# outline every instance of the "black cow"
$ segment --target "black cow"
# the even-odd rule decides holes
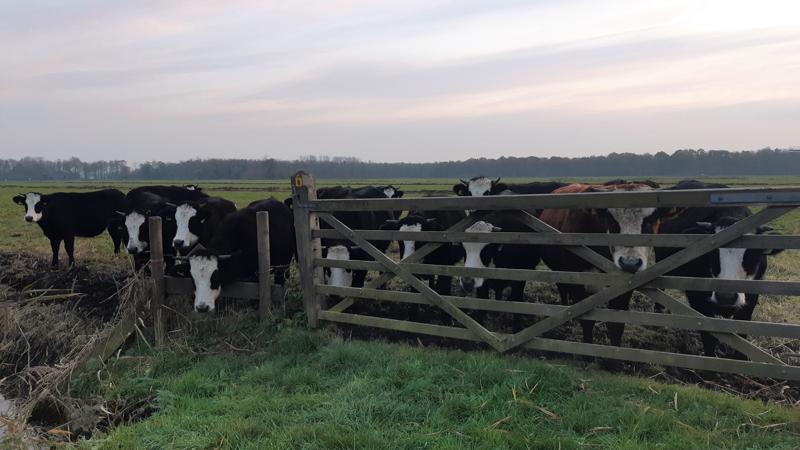
[[[213,311],[222,288],[236,279],[254,276],[258,270],[257,229],[256,212],[269,211],[269,221],[270,263],[275,266],[275,284],[284,285],[287,269],[276,266],[288,266],[296,252],[292,211],[280,201],[271,198],[253,203],[224,217],[214,232],[212,238],[206,247],[198,246],[188,258],[190,273],[195,285],[194,309],[199,312]]]
[[[762,280],[768,265],[767,256],[777,254],[780,250],[721,248],[706,254],[680,267],[669,274],[675,276],[700,277],[733,280]],[[664,222],[661,226],[660,233],[669,234],[713,234],[722,230],[751,215],[751,211],[747,207],[735,206],[709,207],[688,208],[672,220]],[[760,297],[757,293],[686,291],[686,297],[692,307],[703,314],[710,317],[718,316],[740,320],[750,320]],[[684,180],[667,190],[706,189],[720,189],[729,187],[723,184],[707,183],[695,180]],[[715,356],[718,340],[707,332],[701,332],[705,356]],[[681,250],[677,248],[656,248],[656,258],[661,260]],[[760,226],[754,233],[762,234],[772,229],[767,226]]]
[[[533,245],[478,243],[480,242],[462,242],[463,254],[465,259],[464,267],[473,268],[484,268],[491,267],[534,270],[540,261],[540,251],[538,246]],[[473,295],[480,298],[489,298],[490,291],[494,291],[495,299],[502,299],[503,292],[507,287],[511,288],[508,298],[515,301],[523,301],[525,281],[518,281],[491,279],[486,279],[479,277],[460,277],[459,281],[461,288],[469,295]],[[484,233],[503,231],[508,232],[524,232],[531,231],[528,227],[503,212],[497,212],[486,217],[467,228],[465,232]]]
[[[236,211],[236,205],[231,201],[218,197],[210,197],[198,200],[181,202],[171,209],[171,215],[175,220],[176,231],[172,244],[180,254],[187,254],[197,243],[207,246],[217,225],[222,221],[224,217]]]
[[[521,194],[546,194],[567,185],[565,183],[555,182],[534,182],[523,184],[511,184],[501,183],[499,178],[493,180],[484,176],[476,176],[466,181],[460,179],[458,183],[453,186],[453,191],[459,196],[475,196]]]
[[[603,233],[646,234],[657,233],[660,222],[676,215],[676,210],[669,208],[595,208],[593,209],[547,209],[542,212],[541,219],[560,231],[567,233]],[[595,251],[610,259],[618,268],[630,273],[636,273],[647,268],[649,264],[649,247],[635,247],[615,246],[613,247],[593,247]],[[565,248],[558,246],[544,246],[542,256],[545,263],[553,271],[590,272],[595,270],[593,265],[569,252]],[[577,184],[558,189],[554,193],[621,192],[650,191],[654,189],[650,182],[603,185],[589,185]],[[568,305],[582,300],[597,291],[597,287],[580,285],[558,283],[557,287],[563,304]],[[607,327],[609,339],[613,345],[620,346],[625,324],[608,322]],[[631,292],[610,300],[607,306],[612,309],[628,310]],[[581,320],[583,331],[583,342],[593,343],[594,320]]]
[[[441,231],[448,228],[465,217],[465,214],[461,211],[412,211],[405,217],[399,220],[391,219],[386,221],[379,229],[383,230],[406,231]],[[426,264],[445,265],[454,265],[464,257],[463,247],[450,243],[443,243],[440,247],[423,258],[422,262]],[[451,295],[452,277],[442,275],[436,276],[432,275],[426,276],[421,274],[420,278],[427,278],[432,288],[442,295]],[[402,240],[398,242],[402,260],[427,243],[423,241]]]
[[[116,189],[105,189],[97,191],[81,193],[62,193],[44,194],[31,192],[13,197],[13,202],[25,206],[25,221],[37,223],[51,243],[52,255],[51,265],[57,268],[60,244],[63,240],[70,266],[75,265],[74,254],[74,237],[95,237],[107,229],[112,239],[115,253],[119,253],[120,244],[123,238],[115,211],[124,206],[125,195]]]
[[[194,187],[178,186],[152,185],[150,186],[143,186],[135,188],[129,191],[125,197],[129,200],[133,200],[142,193],[152,193],[168,199],[172,202],[192,201],[209,197],[194,185]]]

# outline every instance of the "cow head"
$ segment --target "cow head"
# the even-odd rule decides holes
[[[744,280],[761,279],[767,268],[767,256],[780,253],[783,249],[754,249],[732,248],[719,248],[710,254],[710,276],[716,279],[733,280]],[[726,216],[718,219],[714,222],[698,222],[695,227],[689,229],[683,232],[693,234],[715,234],[741,220],[740,218]],[[739,309],[745,305],[745,293],[713,291],[710,297],[711,302],[724,309]],[[762,234],[772,231],[771,227],[763,225],[755,229],[755,234]]]
[[[453,191],[459,196],[474,196],[476,197],[488,195],[495,195],[507,189],[507,187],[504,183],[500,183],[500,178],[493,180],[484,176],[479,176],[471,178],[467,181],[459,179],[460,183],[453,185]]]
[[[198,192],[202,191],[202,188],[197,184],[185,184],[183,187],[188,190],[194,191],[198,191]]]
[[[28,222],[38,222],[42,219],[44,210],[47,204],[47,197],[39,193],[31,192],[24,194],[20,194],[13,197],[13,201],[18,204],[25,206],[25,220]]]
[[[325,281],[327,285],[342,287],[348,287],[352,286],[353,277],[351,269],[333,267],[325,269]],[[324,257],[328,259],[337,260],[350,260],[350,247],[344,242],[336,242],[323,249],[325,253]]]
[[[182,255],[196,245],[203,233],[203,229],[208,218],[208,211],[196,202],[183,202],[175,207],[174,214],[176,233],[173,239],[173,245]]]
[[[121,213],[125,215],[124,223],[128,238],[127,248],[130,254],[137,254],[148,250],[150,240],[149,231],[148,218],[152,216],[160,216],[162,219],[162,236],[166,236],[170,239],[164,241],[165,251],[167,246],[171,245],[175,227],[175,219],[174,217],[175,205],[170,203],[163,203],[151,207],[136,209],[126,213]]]
[[[410,215],[398,220],[388,220],[379,228],[382,230],[419,232],[420,231],[439,231],[442,229],[438,222],[435,218],[427,218],[417,215]],[[415,252],[418,243],[420,247],[426,243],[412,240],[403,240],[398,242],[401,255],[401,259],[405,259]]]
[[[403,191],[391,185],[385,186],[380,186],[376,188],[383,193],[387,198],[399,198],[403,197],[404,193]]]
[[[472,242],[461,242],[465,252],[465,260],[464,267],[475,268],[485,268],[494,266],[494,258],[501,247],[497,244],[493,244]],[[470,293],[483,286],[485,278],[459,277],[459,284],[465,292]],[[465,232],[476,233],[486,233],[503,231],[502,229],[493,225],[492,223],[484,221],[478,221],[466,229]]]
[[[216,306],[216,302],[220,295],[224,280],[225,273],[230,271],[227,267],[233,255],[217,255],[204,249],[195,252],[188,257],[190,274],[194,283],[194,310],[202,313],[214,311]]]
[[[587,212],[593,216],[594,224],[599,232],[622,234],[653,234],[658,232],[661,222],[677,215],[681,211],[674,208],[637,207],[633,208],[590,208]],[[619,268],[628,273],[635,273],[646,269],[648,265],[651,249],[646,247],[612,246],[610,250],[613,262]],[[643,182],[609,185],[603,186],[591,186],[582,192],[606,192],[623,191],[632,192],[651,191],[656,189],[649,183]]]

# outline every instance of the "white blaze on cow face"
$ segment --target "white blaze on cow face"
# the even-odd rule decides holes
[[[404,240],[403,243],[403,252],[402,259],[405,259],[412,254],[415,250],[415,241],[411,240]],[[415,224],[401,225],[398,231],[409,231],[418,232],[422,230],[422,224],[417,223]]]
[[[175,219],[177,230],[173,242],[182,242],[183,247],[189,247],[194,245],[198,241],[199,237],[191,232],[189,228],[189,220],[197,214],[197,210],[193,207],[187,204],[182,204],[177,207],[175,213]]]
[[[145,217],[141,214],[137,212],[133,212],[126,215],[125,222],[129,237],[127,248],[129,251],[134,253],[144,251],[149,244],[140,240],[140,227],[145,221]]]
[[[462,242],[462,245],[465,250],[465,260],[464,267],[475,268],[485,268],[487,267],[481,258],[481,251],[488,245],[487,243],[467,242]],[[486,233],[492,232],[496,228],[490,223],[483,221],[479,221],[466,229],[465,232]],[[482,287],[485,278],[473,278],[475,289]],[[459,277],[459,282],[464,288],[464,279]]]
[[[342,268],[330,268],[330,274],[326,284],[333,286],[348,287],[352,286],[352,271]],[[328,259],[341,260],[350,260],[350,253],[348,248],[343,245],[336,245],[328,248],[327,257]]]
[[[744,267],[744,258],[746,249],[734,248],[718,248],[719,256],[720,270],[719,274],[712,274],[713,278],[728,280],[750,280],[754,278],[756,274],[748,275]],[[740,308],[745,305],[745,294],[740,292],[736,294],[736,298],[733,302],[727,301],[726,303],[735,308]],[[713,292],[711,299],[713,303],[720,303],[716,292]],[[718,233],[725,227],[716,227],[715,231]]]
[[[485,177],[469,180],[468,185],[468,189],[471,195],[475,197],[487,195],[491,191],[492,185],[492,180]]]
[[[219,268],[218,258],[214,256],[194,256],[189,258],[190,269],[190,273],[195,285],[195,293],[194,306],[195,310],[202,312],[209,312],[215,310],[215,303],[221,292],[221,285],[212,286],[212,277]]]
[[[383,190],[384,195],[388,198],[393,198],[395,194],[395,189],[393,188],[388,187]]]
[[[35,207],[37,203],[41,200],[41,195],[34,193],[27,193],[25,197],[26,211],[25,217],[27,221],[38,222],[42,217],[42,212],[36,212]]]
[[[608,211],[620,227],[619,234],[630,234],[637,235],[642,234],[643,225],[645,220],[656,212],[656,208],[609,208]],[[612,246],[612,255],[613,261],[617,267],[630,272],[638,272],[646,269],[648,265],[648,257],[651,250],[647,247],[636,247]],[[638,190],[652,190],[652,188],[646,186]]]

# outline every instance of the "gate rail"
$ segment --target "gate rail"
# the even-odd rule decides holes
[[[743,338],[740,334],[800,339],[800,325],[710,318],[665,293],[662,289],[718,290],[766,294],[800,296],[800,281],[728,280],[667,276],[669,272],[706,253],[721,247],[765,249],[800,249],[800,236],[744,235],[758,227],[780,217],[800,206],[800,188],[758,189],[731,189],[493,196],[487,197],[430,197],[422,198],[317,200],[313,176],[300,171],[291,178],[301,283],[309,327],[317,327],[321,320],[483,342],[502,352],[517,347],[614,359],[800,381],[800,367],[788,364]],[[760,211],[713,235],[638,235],[561,233],[528,211],[547,208],[650,207],[706,207],[735,205],[744,206],[765,205]],[[723,343],[747,356],[748,361],[549,339],[541,335],[576,318],[710,332]],[[447,242],[559,245],[599,269],[597,273],[445,266],[422,264],[423,258]],[[598,291],[569,306],[510,301],[440,295],[417,277],[422,274],[595,285]],[[473,210],[472,214],[444,231],[433,232],[353,230],[333,216],[334,211],[397,211],[401,210]],[[356,298],[438,306],[464,327],[447,326],[346,313]],[[682,248],[678,252],[635,274],[626,273],[589,247],[611,245]],[[544,317],[532,325],[514,334],[492,332],[463,311],[468,309],[503,312]],[[513,211],[519,221],[531,229],[530,233],[468,233],[463,230],[493,211]],[[325,286],[322,271],[326,267],[376,271],[381,274],[361,288]],[[669,310],[671,314],[611,310],[603,307],[612,299],[635,289]],[[349,240],[371,256],[374,261],[347,261],[324,259],[321,254],[321,238]],[[411,240],[428,242],[398,264],[368,241],[373,240]],[[400,292],[380,289],[395,276],[403,280],[417,292]],[[344,298],[338,304],[326,309],[322,308],[326,294]],[[320,230],[320,219],[331,227]]]

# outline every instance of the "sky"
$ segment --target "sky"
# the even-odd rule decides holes
[[[650,153],[687,148],[740,150],[800,146],[800,0],[700,1],[560,0],[556,1],[392,0],[260,1],[160,0],[115,1],[101,0],[0,0],[0,158],[38,156],[47,158],[122,159],[134,163],[153,160],[174,161],[196,158],[264,158],[293,159],[308,155],[351,156],[365,160],[418,162],[506,156],[582,156],[621,152]]]

